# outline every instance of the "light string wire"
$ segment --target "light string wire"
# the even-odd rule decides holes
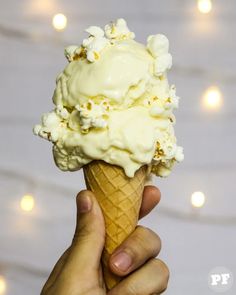
[[[64,39],[60,33],[56,32],[56,34],[47,35],[37,32],[31,32],[24,30],[0,24],[0,35],[6,38],[13,39],[17,39],[21,41],[25,41],[37,43],[40,42],[40,43],[49,44],[56,46],[64,47],[68,46],[71,42]],[[172,73],[180,75],[187,77],[191,76],[207,78],[214,78],[214,80],[219,80],[224,83],[231,84],[236,84],[236,75],[229,73],[222,73],[222,71],[217,71],[217,69],[211,70],[200,67],[195,66],[189,67],[185,67],[178,65],[173,65]]]

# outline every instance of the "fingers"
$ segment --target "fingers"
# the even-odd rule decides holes
[[[122,294],[131,295],[156,294],[160,294],[166,290],[168,284],[169,276],[169,270],[165,263],[159,259],[151,259],[142,267],[128,276],[128,277],[124,279],[106,295],[111,295]]]
[[[157,187],[150,185],[151,186],[147,185],[149,186],[145,186],[143,194],[142,204],[141,205],[139,217],[140,219],[147,215],[159,202],[161,197],[161,195],[160,191]]]
[[[110,269],[119,276],[124,276],[130,273],[142,265],[151,258],[156,256],[160,252],[161,246],[161,241],[158,235],[149,229],[141,226],[138,226],[135,230],[115,251],[111,256],[109,262]]]
[[[65,267],[71,270],[72,269],[76,274],[76,269],[80,270],[84,269],[88,269],[88,264],[90,269],[98,269],[100,262],[101,255],[104,245],[105,233],[105,229],[103,216],[101,210],[93,193],[89,191],[84,190],[79,193],[77,197],[77,223],[75,233],[68,258]]]
[[[68,256],[70,249],[69,247],[63,254],[57,262],[52,271],[49,277],[42,290],[42,294],[44,294],[49,287],[55,282],[63,267]]]

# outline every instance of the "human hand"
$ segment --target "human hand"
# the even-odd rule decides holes
[[[166,289],[169,276],[169,272],[165,263],[159,259],[155,258],[161,250],[161,242],[159,236],[149,229],[138,225],[135,230],[114,252],[110,258],[109,265],[111,270],[117,275],[123,277],[123,280],[107,293],[105,289],[100,261],[105,239],[105,229],[103,216],[100,208],[93,193],[89,191],[81,191],[77,197],[77,223],[74,237],[71,246],[64,253],[58,261],[42,290],[41,295],[135,295],[161,294]],[[140,218],[144,217],[157,205],[160,200],[160,192],[155,186],[145,186],[140,213]]]

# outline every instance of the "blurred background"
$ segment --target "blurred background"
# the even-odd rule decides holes
[[[236,141],[236,54],[236,0],[128,0],[111,1],[105,0],[94,1],[90,0],[12,0],[6,1],[0,0],[0,87],[1,91],[0,126],[0,294],[21,295],[39,294],[42,286],[58,258],[71,242],[75,224],[75,194],[84,187],[82,172],[70,173],[62,173],[54,164],[51,152],[51,144],[33,135],[31,127],[40,121],[41,114],[54,108],[51,99],[55,84],[55,77],[67,64],[63,51],[66,45],[79,44],[85,36],[84,29],[91,25],[103,26],[110,21],[122,17],[126,19],[131,30],[136,33],[136,40],[145,43],[148,35],[159,33],[166,34],[170,41],[170,51],[173,56],[174,65],[169,74],[169,82],[177,85],[177,94],[181,97],[180,106],[176,113],[177,120],[176,131],[179,145],[183,145],[185,152],[185,161],[175,167],[173,174],[167,179],[154,178],[154,182],[162,192],[161,204],[147,217],[140,223],[149,227],[159,234],[162,240],[162,250],[159,256],[170,268],[170,276],[169,287],[165,294],[172,295],[203,295],[214,294],[209,281],[211,272],[217,267],[224,267],[236,278],[236,260],[235,256],[236,242],[236,200],[235,195],[236,167],[235,147]],[[228,289],[227,294],[236,294],[236,283]]]

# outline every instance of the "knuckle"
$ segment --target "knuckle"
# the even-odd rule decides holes
[[[167,267],[166,263],[159,259],[153,259],[153,262],[156,268],[158,268],[162,275],[162,279],[160,289],[161,287],[161,292],[164,292],[167,288],[169,280],[170,274],[170,272],[168,266]]]
[[[135,237],[137,243],[139,243],[139,244],[142,249],[143,250],[151,254],[151,256],[155,257],[160,251],[161,247],[161,240],[160,238],[155,232],[148,228],[142,226],[138,226],[137,229]]]
[[[131,283],[127,284],[126,289],[127,293],[125,294],[134,295],[138,295],[138,293],[136,285],[134,283],[130,282]]]

